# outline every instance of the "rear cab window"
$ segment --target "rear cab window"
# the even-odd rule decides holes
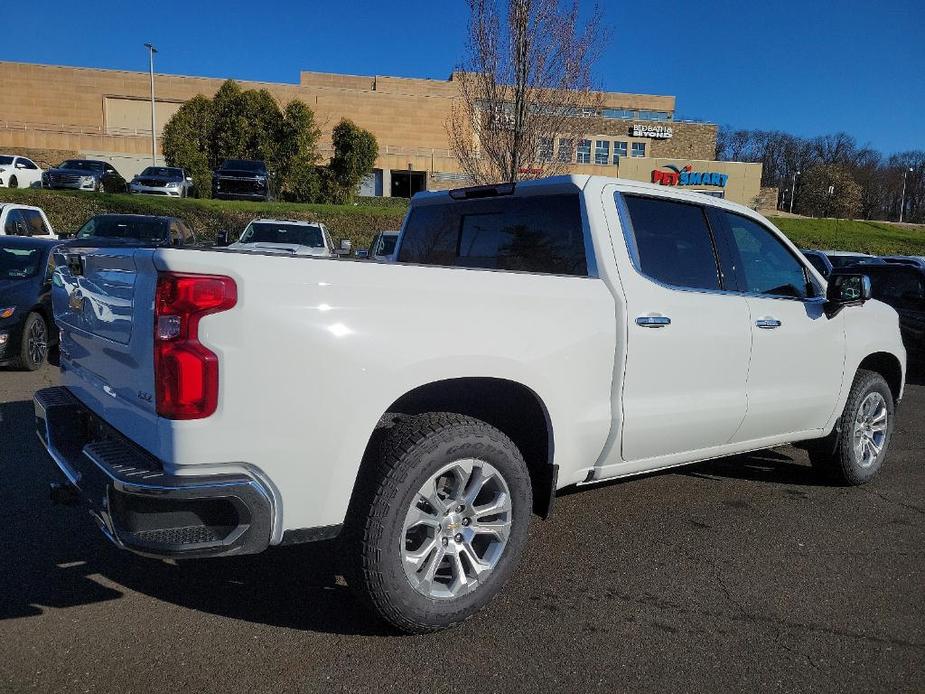
[[[576,276],[588,276],[588,266],[578,193],[524,196],[503,196],[462,200],[447,199],[413,207],[406,222],[397,262],[439,266],[489,269]]]

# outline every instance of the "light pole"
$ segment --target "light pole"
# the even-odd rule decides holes
[[[792,185],[790,198],[789,205],[789,211],[792,215],[793,211],[793,200],[795,192],[795,185],[796,177],[801,174],[798,169],[793,175],[792,180]]]
[[[903,172],[903,181],[902,190],[900,211],[899,216],[899,223],[902,223],[903,219],[904,206],[904,202],[906,186],[906,177],[908,173],[913,171],[912,166]]]
[[[149,50],[150,87],[151,103],[151,142],[152,148],[151,152],[152,158],[152,165],[156,165],[156,127],[155,104],[154,79],[154,69],[153,67],[154,55],[158,50],[150,43],[144,43],[145,47]]]

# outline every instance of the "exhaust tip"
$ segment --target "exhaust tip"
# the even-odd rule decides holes
[[[77,505],[79,501],[79,493],[76,487],[69,483],[52,482],[49,486],[49,496],[52,503],[56,505],[69,506]]]

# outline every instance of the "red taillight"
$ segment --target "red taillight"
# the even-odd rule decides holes
[[[155,398],[157,415],[165,418],[179,420],[204,418],[214,413],[218,402],[218,357],[198,341],[198,323],[203,316],[232,308],[237,302],[236,284],[231,278],[223,276],[168,273],[159,273],[155,297],[154,355],[155,367]]]

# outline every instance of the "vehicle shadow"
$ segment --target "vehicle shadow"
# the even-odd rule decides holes
[[[140,557],[115,548],[106,541],[82,507],[54,507],[48,499],[48,483],[62,478],[36,439],[32,404],[26,401],[0,403],[0,502],[9,521],[0,538],[0,553],[9,559],[0,573],[0,620],[40,615],[47,608],[72,607],[122,599],[134,592],[195,610],[257,623],[327,633],[381,635],[395,633],[365,610],[338,578],[340,553],[338,541],[271,549],[261,555],[171,563]]]
[[[806,462],[802,462],[788,453],[794,451],[788,448],[783,450],[775,449],[767,449],[745,454],[730,456],[692,465],[678,470],[675,472],[704,479],[723,479],[746,480],[772,484],[812,486],[830,486],[831,482],[827,480]]]

